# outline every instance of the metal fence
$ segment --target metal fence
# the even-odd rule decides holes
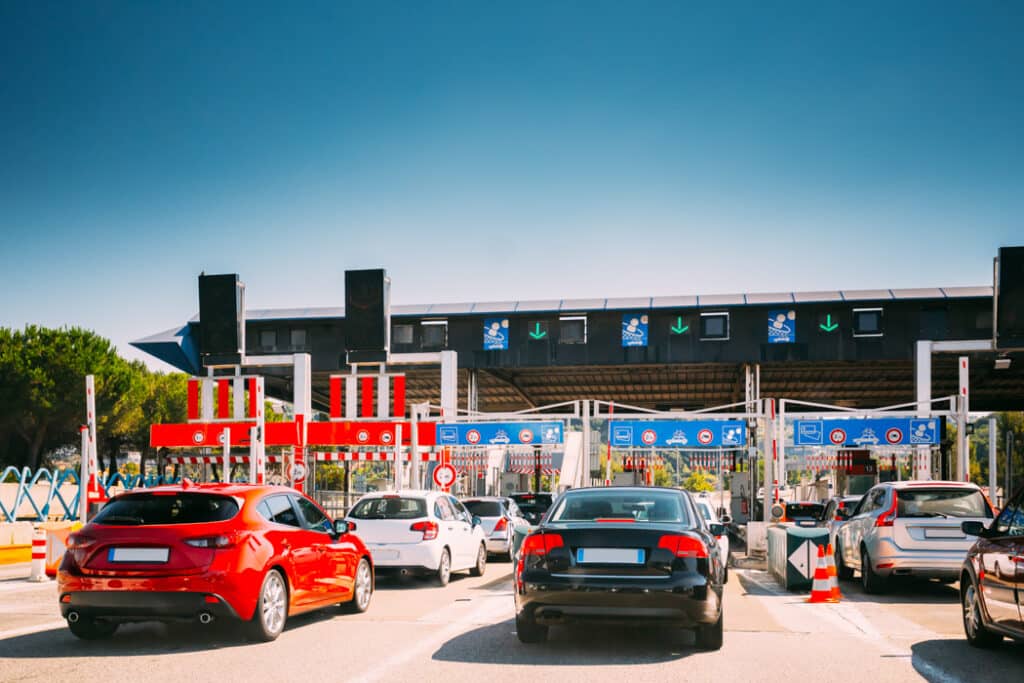
[[[311,493],[311,495],[332,518],[342,518],[355,503],[364,493],[327,490],[322,490]]]

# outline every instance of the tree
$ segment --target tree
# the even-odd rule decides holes
[[[696,471],[691,471],[683,483],[683,487],[688,491],[695,492],[710,492],[715,490],[716,477],[708,473]]]

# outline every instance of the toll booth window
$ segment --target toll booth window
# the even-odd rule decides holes
[[[305,329],[290,329],[290,337],[291,347],[294,349],[302,349],[306,348],[306,340],[307,338]]]
[[[718,313],[701,313],[701,340],[729,340],[729,314],[726,312]]]
[[[277,335],[276,330],[261,330],[259,336],[260,344],[260,348],[264,350],[275,350],[277,343]]]
[[[398,324],[393,326],[392,331],[392,341],[396,344],[412,344],[414,341],[414,329],[413,325],[407,324]]]
[[[853,336],[858,337],[879,337],[883,335],[882,319],[883,311],[881,308],[872,308],[868,309],[853,309]]]
[[[421,323],[422,331],[422,347],[426,349],[444,349],[447,345],[447,321],[425,321]]]
[[[559,343],[564,344],[585,344],[587,341],[587,318],[584,316],[568,316],[560,318],[559,331]]]

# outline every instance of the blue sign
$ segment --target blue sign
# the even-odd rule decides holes
[[[935,445],[939,443],[939,418],[849,418],[851,419],[794,420],[793,443],[797,446],[830,446],[853,447],[919,445]]]
[[[471,423],[437,424],[436,441],[437,445],[463,445],[476,446],[499,445],[538,445],[561,444],[563,440],[563,424],[559,422],[520,422],[498,423]]]
[[[634,314],[629,313],[623,314],[622,321],[622,347],[644,347],[648,346],[648,327],[649,319],[646,314]]]
[[[610,422],[610,440],[612,447],[698,448],[703,447],[745,447],[747,438],[745,421],[739,420],[717,421],[706,420],[699,421],[614,421]]]
[[[768,319],[768,343],[796,343],[796,328],[795,324],[796,314],[795,310],[777,310],[769,312]]]
[[[508,350],[509,346],[509,320],[506,318],[488,318],[484,320],[483,337],[483,349],[488,351],[493,350]]]

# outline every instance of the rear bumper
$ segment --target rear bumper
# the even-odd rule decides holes
[[[209,593],[140,591],[75,591],[61,593],[60,598],[61,615],[66,619],[71,612],[76,612],[83,618],[101,618],[116,621],[151,621],[196,620],[202,612],[207,612],[216,618],[240,618],[233,607],[221,596]]]
[[[494,538],[488,537],[485,542],[487,552],[494,554],[509,554],[511,545],[508,537],[498,538]]]
[[[380,570],[395,569],[436,570],[439,566],[444,544],[436,542],[384,544],[366,544],[373,559],[375,569]]]
[[[875,573],[881,576],[915,576],[925,578],[954,579],[958,578],[969,548],[959,551],[908,550],[900,548],[891,543],[884,543],[877,546],[877,552],[871,552],[871,560]]]

